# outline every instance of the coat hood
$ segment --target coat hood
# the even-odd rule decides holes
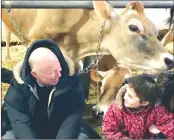
[[[58,48],[60,47],[53,41],[51,40],[39,39],[41,40],[34,41],[28,49],[27,51],[23,62],[19,62],[18,65],[17,63],[13,70],[14,76],[16,80],[19,84],[23,84],[24,83],[24,79],[30,74],[31,69],[29,65],[28,60],[32,52],[36,49],[40,47],[44,47],[50,49],[57,57],[59,61],[62,68],[61,76],[65,78],[65,77],[74,75],[75,71],[75,66],[73,61],[72,60],[63,49]]]
[[[128,82],[127,79],[126,79],[123,84],[121,88],[119,90],[116,96],[115,101],[115,102],[120,109],[122,109],[124,105],[124,95],[126,91],[127,86],[126,88]],[[162,102],[162,100],[161,99],[157,99],[154,105],[155,107],[159,106]]]

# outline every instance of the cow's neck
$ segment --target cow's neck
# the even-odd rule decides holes
[[[85,21],[87,22],[77,23],[81,28],[76,32],[72,32],[69,34],[65,35],[63,43],[61,40],[56,41],[59,42],[60,46],[64,47],[66,49],[70,56],[74,61],[78,61],[83,58],[87,56],[94,55],[96,55],[97,50],[98,46],[98,39],[100,34],[101,28],[104,22],[104,20],[102,20],[97,16],[93,10],[91,11],[83,11],[86,13],[84,14],[85,16],[88,14],[89,19]],[[103,54],[110,54],[108,50],[101,45],[101,50],[99,51]],[[105,36],[104,37],[105,39]]]
[[[70,57],[75,62],[77,62],[85,57],[94,55],[98,54],[96,53],[97,51],[97,44],[89,44],[91,43],[84,45],[84,47],[79,46],[81,47],[71,46],[72,47],[74,48],[72,49],[68,49],[70,46],[65,47],[63,45],[59,45],[64,47],[62,47],[62,48],[66,50],[68,53]],[[108,50],[107,49],[101,48],[100,51],[99,55],[100,54],[105,55],[110,54]],[[86,49],[88,48],[89,45],[90,47],[90,49]],[[78,44],[76,45],[78,46]]]

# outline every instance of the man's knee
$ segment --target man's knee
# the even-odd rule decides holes
[[[78,137],[78,139],[89,139],[89,137],[84,133],[80,133]]]
[[[3,139],[15,139],[15,134],[14,136],[13,130],[10,130],[6,132],[7,133],[3,135],[2,138]]]

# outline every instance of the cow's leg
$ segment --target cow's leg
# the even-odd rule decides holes
[[[5,33],[4,31],[5,36],[6,46],[6,55],[5,59],[11,59],[10,53],[10,49],[9,51],[10,47],[9,49],[10,45],[11,33],[9,29],[4,25],[4,29]]]
[[[80,74],[80,79],[81,79],[85,94],[85,98],[87,99],[89,95],[90,81],[90,73],[88,72],[89,73]],[[91,64],[92,58],[93,57],[89,56],[85,58],[84,57],[84,61],[83,68],[87,68],[85,67],[89,66],[90,62]]]

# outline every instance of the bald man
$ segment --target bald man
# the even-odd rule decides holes
[[[37,49],[33,51],[29,58],[29,64],[31,68],[31,74],[41,86],[53,86],[57,84],[59,80],[60,76],[61,78],[61,73],[62,69],[59,60],[58,61],[57,57],[52,51],[47,48],[46,48],[40,47],[42,48],[37,48]]]
[[[74,65],[70,58],[64,54],[64,57],[57,44],[50,40],[37,40],[31,45],[26,54],[23,63],[17,64],[14,68],[13,74],[15,79],[13,79],[5,97],[5,104],[7,108],[7,112],[12,126],[12,131],[8,131],[7,135],[1,138],[8,139],[14,138],[21,139],[76,139],[78,138],[83,139],[89,137],[85,134],[80,132],[80,128],[82,117],[83,110],[85,102],[84,93],[78,76],[74,70]],[[9,133],[13,133],[13,136],[9,137]]]

